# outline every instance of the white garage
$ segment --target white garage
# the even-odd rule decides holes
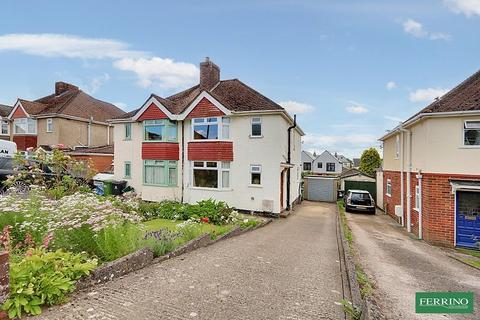
[[[337,202],[337,178],[332,177],[314,176],[308,176],[304,178],[305,182],[304,187],[304,199],[312,201],[331,202]]]

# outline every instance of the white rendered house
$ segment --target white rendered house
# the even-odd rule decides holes
[[[290,115],[280,106],[238,80],[220,80],[220,69],[208,59],[200,64],[200,81],[198,85],[164,99],[152,94],[142,107],[119,118],[113,119],[115,143],[114,166],[115,179],[126,180],[144,200],[157,201],[168,199],[191,203],[210,198],[223,201],[236,209],[276,213],[290,208],[300,197],[301,165],[301,138],[304,134]]]

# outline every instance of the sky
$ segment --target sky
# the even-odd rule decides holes
[[[299,124],[306,134],[303,140],[303,149],[320,152],[325,149],[357,158],[366,147],[380,147],[379,137],[478,70],[480,63],[480,0],[376,0],[308,1],[304,0],[178,1],[12,1],[2,1],[0,13],[0,104],[13,105],[17,98],[36,99],[52,93],[55,81],[65,81],[76,85],[96,98],[113,103],[127,111],[140,107],[151,93],[167,96],[198,83],[199,63],[208,57],[221,67],[221,79],[238,78],[297,115]]]

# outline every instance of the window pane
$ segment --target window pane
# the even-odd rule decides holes
[[[194,186],[196,187],[217,188],[218,188],[218,171],[216,170],[194,169]]]
[[[222,187],[224,188],[228,188],[230,187],[229,182],[229,175],[230,175],[229,171],[222,171]]]
[[[206,165],[207,163],[207,167],[212,168],[216,168],[217,166],[217,162],[207,162]]]
[[[223,119],[222,117],[222,122],[225,124],[229,124],[230,122],[230,118],[226,117],[224,117]]]
[[[129,163],[125,163],[125,177],[130,177],[131,175],[131,164]]]
[[[27,126],[27,132],[30,133],[36,133],[36,120],[32,119],[28,119]]]
[[[230,162],[222,162],[222,168],[225,169],[229,169],[230,167]]]
[[[204,166],[204,162],[200,161],[201,162],[196,161],[195,163],[194,161],[194,167],[203,167]]]
[[[25,121],[21,121],[26,119],[17,119],[19,120],[14,120],[14,126],[15,130],[14,131],[15,133],[19,133],[21,134],[26,133],[27,126],[26,125]]]
[[[177,171],[176,167],[169,167],[169,185],[177,185]]]
[[[464,136],[464,144],[467,145],[480,145],[480,130],[476,129],[465,129]]]
[[[258,124],[252,123],[252,136],[261,136],[262,132],[261,131],[261,124]]]
[[[131,137],[131,123],[127,123],[126,125],[125,123],[125,139],[130,139]]]
[[[194,139],[196,140],[211,139],[218,139],[218,125],[214,124],[210,125],[194,125]]]
[[[222,138],[224,139],[228,139],[230,138],[229,133],[229,125],[225,125],[225,123],[222,128]]]
[[[8,134],[8,121],[2,120],[1,125],[1,133],[4,134]]]
[[[177,127],[175,126],[170,125],[169,127],[168,125],[168,140],[171,141],[176,141],[177,139]]]
[[[165,183],[165,173],[164,166],[150,166],[146,165],[145,168],[145,183],[150,184],[160,185],[164,185]]]
[[[215,117],[211,118],[209,118],[208,117],[207,122],[217,122],[217,118],[213,118]]]
[[[465,124],[465,128],[472,129],[480,129],[480,121],[466,121]]]
[[[251,172],[261,172],[261,166],[255,165],[256,166],[251,166]]]
[[[252,118],[252,123],[261,123],[261,118],[259,117],[256,117]]]
[[[251,184],[256,185],[260,185],[261,183],[261,174],[259,173],[251,173]]]
[[[195,124],[196,123],[202,123],[206,120],[202,118],[198,118],[193,120]]]
[[[162,125],[147,125],[149,126],[145,126],[145,140],[150,141],[158,141],[163,139],[163,132],[164,126]]]

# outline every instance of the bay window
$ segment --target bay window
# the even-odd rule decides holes
[[[36,134],[37,132],[37,123],[36,119],[26,118],[17,118],[19,119],[14,119],[14,133],[17,134]]]
[[[464,145],[467,146],[480,146],[480,121],[465,121],[464,124]]]
[[[1,128],[0,134],[4,135],[8,135],[9,133],[9,124],[8,120],[1,120],[1,126],[0,130]]]
[[[146,120],[143,122],[144,126],[144,141],[177,142],[177,124],[174,122],[167,119],[162,119],[160,120]]]
[[[230,139],[230,118],[224,117],[210,117],[208,118],[196,118],[192,120],[192,125],[193,135],[192,133],[193,140],[209,140]]]
[[[164,186],[177,186],[177,161],[163,160],[144,160],[144,177],[143,181],[145,185]]]
[[[193,186],[198,187],[219,189],[230,188],[230,162],[212,161],[193,161],[193,175],[192,173],[193,180]]]

